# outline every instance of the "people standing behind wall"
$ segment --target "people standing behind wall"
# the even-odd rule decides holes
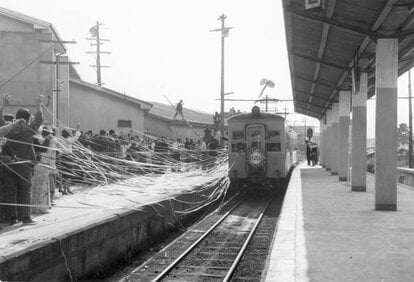
[[[36,100],[36,113],[33,122],[29,122],[31,115],[28,109],[19,109],[16,114],[16,119],[23,119],[24,122],[14,128],[6,135],[7,141],[3,147],[2,152],[3,161],[5,166],[4,174],[5,178],[6,193],[6,202],[12,205],[7,207],[7,211],[6,216],[12,226],[20,221],[24,224],[35,224],[35,221],[32,219],[30,206],[31,202],[31,180],[33,173],[33,169],[36,159],[33,143],[33,137],[43,121],[42,110],[43,94]],[[0,126],[5,124],[2,113],[3,107],[0,113]],[[6,105],[11,101],[8,97],[5,100]]]
[[[186,150],[190,150],[191,144],[191,143],[188,137],[185,137],[184,147]]]
[[[217,151],[219,144],[218,140],[216,138],[212,137],[208,143],[207,145],[209,152],[209,156],[214,157],[218,156],[217,155]]]
[[[180,150],[179,146],[181,139],[176,139],[178,140],[174,141],[171,147],[171,158],[175,160],[176,161],[180,161],[180,153],[179,148]]]
[[[156,153],[154,157],[153,164],[162,165],[160,166],[165,165],[165,157],[167,156],[168,152],[168,145],[166,141],[166,137],[161,137],[161,138],[155,141],[154,150],[155,154]],[[164,172],[164,168],[160,167],[156,170],[154,171],[157,173],[162,173]]]
[[[109,143],[107,137],[107,133],[105,130],[101,129],[99,132],[99,135],[95,136],[95,138],[93,138],[92,150],[97,151],[95,152],[105,153],[109,152]]]
[[[174,141],[171,147],[171,152],[170,154],[172,159],[175,161],[172,165],[172,171],[174,171],[174,173],[177,169],[179,171],[178,163],[180,162],[180,147],[181,139],[176,139],[178,140]]]
[[[207,138],[204,137],[200,144],[201,158],[202,168],[203,170],[206,169],[207,165],[208,158],[207,145]]]

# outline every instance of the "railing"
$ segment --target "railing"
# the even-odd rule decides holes
[[[414,169],[401,167],[397,167],[398,177],[398,182],[409,186],[414,187]]]

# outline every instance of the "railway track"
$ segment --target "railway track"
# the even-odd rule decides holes
[[[262,268],[264,264],[277,220],[274,215],[280,211],[281,199],[248,198],[250,199],[235,200],[231,201],[221,209],[200,222],[195,226],[162,250],[158,254],[136,269],[129,275],[125,277],[120,281],[201,281],[260,280]],[[272,211],[273,216],[266,215],[267,210]]]

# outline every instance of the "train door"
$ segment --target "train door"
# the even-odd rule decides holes
[[[265,163],[266,149],[265,146],[265,129],[263,125],[248,125],[246,129],[247,145],[246,164],[247,162],[247,171],[249,175],[265,175],[266,166]]]

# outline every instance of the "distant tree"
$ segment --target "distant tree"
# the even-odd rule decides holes
[[[400,123],[397,129],[397,134],[398,146],[404,145],[408,145],[409,129],[406,123]]]

